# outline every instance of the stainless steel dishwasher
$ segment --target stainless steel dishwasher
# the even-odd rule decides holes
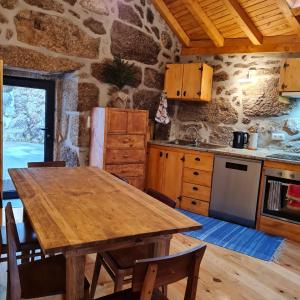
[[[254,228],[256,220],[256,213],[258,198],[262,162],[249,159],[243,159],[221,156],[215,156],[212,189],[212,194],[210,206],[210,216]]]

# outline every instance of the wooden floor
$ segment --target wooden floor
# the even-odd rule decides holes
[[[209,244],[202,263],[199,278],[197,299],[206,300],[279,300],[287,299],[294,300],[300,300],[300,245],[286,240],[278,253],[278,257],[275,262],[266,262],[216,246]],[[200,241],[177,233],[172,240],[171,245],[171,252],[174,253],[183,251],[202,242]],[[102,270],[97,289],[96,296],[101,296],[113,292],[113,284],[106,272]],[[183,295],[185,288],[185,282],[183,281],[170,286],[169,290],[169,300],[183,300]],[[2,263],[0,266],[0,300],[6,300],[6,264]],[[94,266],[95,255],[88,255],[86,262],[86,274],[89,280],[91,280]],[[17,221],[22,221],[23,209],[15,208],[14,213]],[[47,300],[56,300],[58,297],[47,297]]]
[[[199,276],[197,299],[208,300],[240,300],[244,299],[255,300],[265,299],[272,300],[279,300],[283,299],[300,300],[300,244],[287,241],[280,251],[276,262],[266,262],[249,257],[223,248],[208,244],[208,248],[204,258]],[[179,252],[195,245],[200,241],[179,234],[173,237],[171,245],[171,252]],[[105,272],[101,272],[99,283],[97,290],[96,297],[113,292],[113,286],[109,277]],[[169,299],[176,300],[183,300],[183,295],[185,287],[185,281],[170,286],[169,291]],[[5,300],[6,270],[6,264],[0,264],[0,300]],[[91,278],[93,270],[95,256],[91,255],[87,257],[86,272],[88,278]],[[46,298],[49,300],[53,298]]]

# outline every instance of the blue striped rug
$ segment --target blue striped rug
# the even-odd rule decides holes
[[[276,257],[276,253],[284,241],[283,237],[271,236],[259,231],[239,225],[200,215],[189,212],[179,209],[180,212],[200,223],[204,226],[202,229],[185,233],[184,234],[203,241],[235,251],[266,261],[273,261]]]

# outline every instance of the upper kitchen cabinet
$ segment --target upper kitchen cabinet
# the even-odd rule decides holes
[[[211,101],[212,88],[213,72],[213,68],[206,64],[198,63],[193,63],[189,64],[168,64],[166,68],[165,79],[165,83],[164,90],[166,93],[168,99],[174,99],[192,101],[204,101],[208,102]]]
[[[300,74],[300,59],[298,58],[293,58],[289,59],[286,59],[283,63],[281,68],[280,85],[280,92],[300,92],[300,80],[299,82]]]

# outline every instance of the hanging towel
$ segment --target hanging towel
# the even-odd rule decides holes
[[[167,124],[171,121],[170,120],[167,110],[167,98],[165,93],[163,92],[161,95],[160,102],[156,115],[155,120],[159,123],[163,124]]]
[[[269,188],[268,205],[268,210],[274,211],[278,211],[282,208],[281,201],[281,190],[282,184],[280,183],[282,182],[269,180]]]
[[[288,186],[287,197],[288,199],[300,202],[300,185],[294,184],[289,184]]]

